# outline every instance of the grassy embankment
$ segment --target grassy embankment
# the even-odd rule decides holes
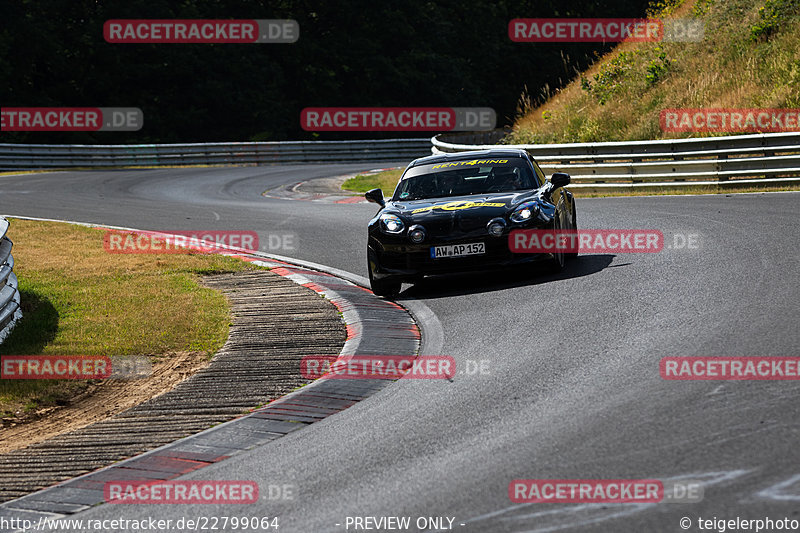
[[[23,318],[0,348],[1,355],[149,355],[154,362],[175,352],[199,352],[210,357],[225,343],[230,323],[230,308],[224,296],[219,292],[200,286],[199,279],[202,274],[239,271],[253,267],[239,260],[217,255],[191,254],[109,254],[103,248],[103,231],[64,223],[12,220],[8,235],[14,242],[15,272],[19,279]],[[0,380],[0,414],[5,424],[24,420],[43,408],[67,404],[90,386],[91,382],[74,380]]]
[[[800,101],[800,0],[698,0],[694,2],[672,1],[650,12],[654,16],[701,19],[705,25],[705,37],[701,42],[678,43],[622,43],[561,90],[552,95],[538,108],[527,95],[520,99],[520,114],[506,142],[520,144],[638,140],[717,135],[713,134],[663,133],[660,128],[659,113],[664,108],[799,108]]]

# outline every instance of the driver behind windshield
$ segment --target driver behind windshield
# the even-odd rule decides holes
[[[424,173],[428,168],[412,169],[412,172],[421,172],[404,179],[399,185],[396,193],[399,200],[417,200],[431,198],[439,198],[479,194],[498,193],[525,190],[533,188],[531,175],[526,169],[519,166],[496,166],[492,167],[474,167],[429,173]]]
[[[439,196],[445,197],[456,195],[456,189],[461,181],[460,177],[454,173],[443,173],[438,176],[439,188]]]
[[[437,175],[428,175],[415,178],[409,184],[407,191],[400,195],[401,199],[417,199],[443,197],[451,196],[461,181],[460,177],[454,173],[448,172]]]
[[[524,188],[522,179],[518,176],[513,167],[499,167],[494,169],[492,183],[486,192],[503,192],[519,190]]]

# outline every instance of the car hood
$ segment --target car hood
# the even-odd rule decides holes
[[[475,195],[389,203],[383,212],[399,215],[410,225],[419,224],[426,228],[431,237],[455,237],[484,232],[486,225],[492,218],[504,217],[522,202],[540,198],[536,191],[517,192],[482,195]]]
[[[400,202],[391,202],[387,204],[386,211],[397,214],[415,223],[429,222],[436,219],[469,218],[489,219],[504,215],[523,201],[537,198],[539,196],[529,191],[518,193],[509,193],[463,196]]]

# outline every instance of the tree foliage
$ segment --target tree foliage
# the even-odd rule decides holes
[[[527,84],[536,95],[545,87],[561,87],[587,64],[594,53],[608,48],[595,44],[537,44],[512,42],[508,37],[508,22],[514,18],[579,17],[641,17],[647,8],[647,0],[619,0],[601,3],[570,0],[531,0],[486,2],[482,0],[406,0],[399,2],[304,0],[2,0],[4,24],[0,34],[0,70],[4,81],[0,103],[5,107],[34,107],[45,106],[140,107],[145,113],[145,127],[137,132],[55,133],[3,133],[1,142],[84,142],[117,143],[184,142],[342,138],[340,133],[314,135],[300,129],[299,112],[306,106],[489,106],[497,110],[499,126],[512,123],[518,98]],[[300,25],[300,40],[293,44],[109,44],[103,38],[103,23],[109,19],[296,19]]]

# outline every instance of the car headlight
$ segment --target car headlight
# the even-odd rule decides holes
[[[536,217],[540,210],[538,203],[535,201],[529,201],[521,204],[514,210],[510,216],[511,221],[519,223],[526,222]]]
[[[394,234],[399,234],[403,232],[405,228],[403,221],[397,216],[392,214],[383,214],[379,216],[382,229],[387,233]]]
[[[497,218],[490,221],[487,225],[487,230],[490,235],[496,237],[502,236],[505,229],[506,225],[505,221],[501,218]]]
[[[409,238],[413,243],[418,244],[422,242],[426,238],[426,233],[424,227],[420,225],[414,225],[409,228]]]

